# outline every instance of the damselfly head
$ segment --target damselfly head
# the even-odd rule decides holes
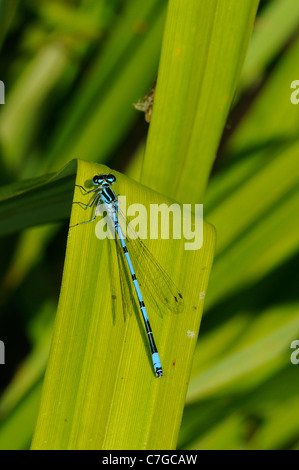
[[[115,176],[111,174],[107,175],[108,174],[103,174],[99,175],[95,175],[92,180],[92,183],[96,186],[108,187],[113,184],[116,180]]]

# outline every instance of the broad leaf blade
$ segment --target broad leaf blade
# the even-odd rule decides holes
[[[150,320],[158,346],[164,371],[164,377],[158,380],[154,375],[142,318],[133,310],[129,319],[123,317],[120,287],[116,280],[111,291],[107,244],[115,240],[100,240],[95,237],[95,224],[85,224],[71,229],[69,233],[63,280],[51,351],[43,391],[41,405],[32,447],[38,449],[152,449],[175,448],[187,389],[193,352],[199,327],[203,303],[201,293],[206,291],[214,251],[215,237],[213,228],[204,223],[204,245],[199,251],[184,251],[184,240],[151,240],[150,248],[155,256],[171,275],[183,293],[185,305],[183,314],[159,317],[152,312]],[[166,202],[164,198],[140,185],[117,174],[119,184],[114,186],[116,192],[127,196],[129,202],[157,203]],[[110,171],[106,167],[79,161],[77,183],[87,185],[94,174]],[[71,224],[90,218],[91,213],[76,206],[72,214]],[[112,292],[117,294],[112,299]]]

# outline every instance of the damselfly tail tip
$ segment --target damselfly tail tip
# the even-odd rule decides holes
[[[163,376],[163,372],[161,367],[157,367],[155,370],[156,374],[156,377],[161,377]]]

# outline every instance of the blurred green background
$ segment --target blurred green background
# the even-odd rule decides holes
[[[298,276],[299,143],[298,139],[299,107],[291,103],[291,82],[299,78],[299,4],[293,0],[261,1],[251,40],[233,105],[225,127],[203,201],[205,218],[215,226],[218,236],[216,256],[209,286],[178,445],[178,449],[297,449],[299,445],[298,399],[299,367],[290,363],[291,341],[299,339]],[[102,163],[138,179],[148,126],[143,115],[132,106],[149,91],[157,73],[168,1],[104,0],[8,0],[0,0],[0,78],[5,84],[6,103],[0,107],[0,185],[4,186],[58,170],[75,157]],[[61,281],[68,226],[69,201],[54,224],[37,227],[3,236],[1,245],[0,338],[5,344],[7,362],[0,370],[0,449],[29,449],[37,411]],[[6,188],[0,189],[2,197]]]

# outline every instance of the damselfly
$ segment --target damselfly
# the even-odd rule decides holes
[[[134,104],[135,109],[137,110],[145,113],[145,121],[149,123],[151,119],[151,116],[154,102],[154,98],[156,86],[156,78],[151,89],[147,95],[141,100]]]
[[[139,238],[136,235],[130,243],[131,251],[127,246],[121,226],[120,221],[119,201],[111,186],[116,181],[116,177],[111,174],[102,174],[93,176],[92,183],[96,187],[88,191],[82,185],[75,185],[82,189],[85,194],[96,193],[90,204],[86,204],[81,202],[74,202],[86,208],[95,207],[94,218],[77,224],[71,227],[95,221],[99,211],[100,206],[103,204],[112,222],[116,235],[116,242],[120,244],[120,247],[130,272],[131,279],[137,295],[139,306],[143,319],[149,343],[155,373],[157,377],[163,376],[163,372],[159,355],[155,342],[144,301],[132,262],[130,252],[134,252],[137,245],[140,256],[139,263],[146,259],[150,259],[150,263],[154,267],[155,273],[151,275],[151,282],[156,288],[153,294],[164,300],[165,307],[178,313],[183,310],[183,297],[173,282]]]

